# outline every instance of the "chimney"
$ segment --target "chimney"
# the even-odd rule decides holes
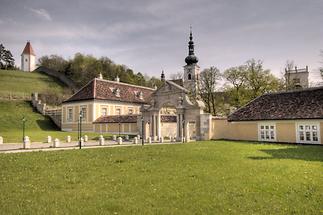
[[[116,82],[120,82],[120,77],[119,79],[118,74],[115,79]]]
[[[98,78],[98,79],[103,80],[103,76],[101,72],[100,71]]]

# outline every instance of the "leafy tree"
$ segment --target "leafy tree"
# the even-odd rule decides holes
[[[9,51],[11,50],[5,49],[6,48],[2,45],[4,44],[0,44],[0,68],[3,69],[14,69],[15,67],[15,61],[11,52]]]
[[[223,75],[226,80],[230,85],[227,89],[227,90],[231,96],[230,97],[232,103],[234,107],[239,107],[245,103],[246,97],[247,74],[247,69],[245,65],[241,65],[243,66],[234,67],[230,68],[225,71]]]
[[[246,62],[246,64],[237,67],[233,67],[229,69],[224,72],[224,76],[227,81],[230,85],[225,89],[230,95],[231,104],[235,107],[240,107],[248,102],[253,99],[265,93],[280,91],[285,87],[283,81],[277,78],[269,72],[271,71],[263,68],[263,61],[251,59]]]
[[[84,55],[80,53],[76,53],[72,59],[68,60],[56,55],[44,56],[39,59],[39,65],[58,71],[63,73],[72,80],[73,80],[78,87],[81,87],[91,80],[96,77],[101,73],[105,79],[114,80],[118,76],[122,82],[144,86],[154,87],[155,86],[160,86],[161,84],[160,80],[156,78],[151,78],[147,75],[147,79],[140,73],[136,73],[131,69],[124,65],[115,64],[112,60],[106,57],[102,57],[98,59],[93,56],[89,55]]]
[[[56,55],[52,55],[48,56],[46,55],[39,58],[39,65],[49,68],[50,68],[56,71],[61,72],[65,72],[65,71],[68,66],[69,62],[64,59],[63,57]]]

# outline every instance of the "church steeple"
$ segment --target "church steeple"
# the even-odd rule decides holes
[[[188,55],[185,59],[186,64],[184,67],[184,80],[183,84],[185,88],[189,90],[193,96],[198,96],[199,90],[199,80],[200,72],[199,70],[200,68],[197,63],[198,63],[198,58],[195,56],[194,51],[194,45],[192,33],[192,29],[190,29],[190,33],[188,45],[189,50]]]
[[[198,58],[195,56],[194,51],[194,45],[192,33],[192,29],[190,26],[190,34],[189,39],[190,39],[188,43],[189,53],[187,57],[185,59],[185,63],[186,61],[187,65],[190,65],[198,62]]]

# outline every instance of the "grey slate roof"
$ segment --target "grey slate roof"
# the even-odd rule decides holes
[[[228,117],[228,121],[244,121],[267,120],[282,120],[305,119],[323,119],[323,87],[319,87],[317,88],[311,88],[303,90],[293,91],[289,92],[271,93],[263,95],[255,99],[246,105],[239,109],[233,113]]]

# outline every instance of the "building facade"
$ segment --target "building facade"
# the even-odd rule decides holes
[[[232,114],[227,118],[213,118],[212,123],[212,139],[218,139],[241,140],[268,142],[301,143],[304,144],[323,144],[323,87],[318,87],[288,92],[272,93],[261,96],[252,101]]]
[[[82,130],[87,131],[105,133],[103,132],[115,133],[122,132],[120,133],[138,134],[137,117],[140,113],[140,109],[141,105],[146,104],[154,90],[155,89],[118,82],[118,80],[114,81],[105,80],[101,77],[92,80],[71,97],[62,103],[62,124],[61,129],[64,131],[78,131],[78,125],[81,115],[82,121]]]

